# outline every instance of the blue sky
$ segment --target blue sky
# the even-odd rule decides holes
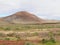
[[[19,11],[27,11],[32,13],[41,18],[46,19],[55,19],[60,20],[60,0],[0,0],[0,17],[2,17],[7,16]]]

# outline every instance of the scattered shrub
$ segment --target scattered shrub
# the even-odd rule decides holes
[[[5,38],[5,40],[10,40],[10,38]]]
[[[5,37],[6,35],[4,33],[0,33],[0,37]]]
[[[16,36],[18,42],[19,41],[22,39],[18,36]]]
[[[20,29],[16,27],[15,30],[20,30]]]
[[[34,36],[37,36],[38,34],[38,32],[33,33]]]
[[[8,27],[3,30],[12,30]]]
[[[49,41],[53,43],[57,43],[56,42],[54,38],[50,38],[50,40]]]
[[[48,41],[49,40],[43,39],[42,38],[42,43],[47,43]]]
[[[7,34],[7,36],[11,37],[15,36],[15,33],[11,33]]]
[[[25,45],[35,45],[33,43],[27,42],[26,41]]]

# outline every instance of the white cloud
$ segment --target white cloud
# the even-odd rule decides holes
[[[21,10],[25,10],[33,13],[40,17],[45,18],[50,18],[48,19],[52,18],[51,19],[59,18],[60,16],[60,0],[0,0],[0,14],[5,14],[6,12],[10,14],[10,10],[13,14],[13,9],[15,13],[17,9],[17,11]],[[55,18],[53,18],[53,17],[54,17]]]
[[[19,7],[20,9],[19,4],[18,2],[20,1],[12,0],[13,1],[9,0],[0,0],[0,13],[8,12],[9,11],[13,9],[18,9]]]

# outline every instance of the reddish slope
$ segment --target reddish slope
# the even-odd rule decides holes
[[[41,23],[43,20],[32,14],[25,11],[20,11],[22,12],[18,12],[10,16],[4,17],[3,20],[4,20],[11,23],[20,23],[24,24],[35,23]]]

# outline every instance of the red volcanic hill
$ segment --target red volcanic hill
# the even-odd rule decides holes
[[[20,11],[22,12],[18,12],[14,14],[3,18],[4,21],[11,23],[18,24],[18,23],[21,24],[33,24],[40,23],[44,20],[39,18],[35,15],[25,11]]]

